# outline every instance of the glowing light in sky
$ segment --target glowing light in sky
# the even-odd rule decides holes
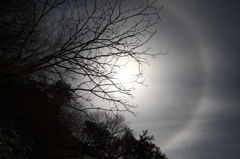
[[[123,68],[117,73],[116,77],[119,81],[121,83],[127,83],[132,81],[132,75],[130,70],[125,67]]]

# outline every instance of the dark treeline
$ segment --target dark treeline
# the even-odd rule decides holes
[[[143,84],[141,80],[143,65],[146,61],[147,52],[149,48],[145,49],[140,48],[149,41],[156,31],[152,29],[159,19],[159,8],[154,7],[155,1],[145,1],[137,7],[124,9],[128,4],[122,0],[81,1],[75,0],[1,0],[0,5],[0,159],[14,159],[75,158],[120,159],[166,159],[165,155],[153,142],[154,138],[145,130],[136,138],[133,131],[126,123],[120,112],[131,112],[135,105],[130,104],[126,98],[120,98],[119,94],[132,97],[131,92],[134,87],[129,87],[129,83],[122,83],[115,77],[120,69],[131,60],[139,65],[138,72],[131,82],[135,84]],[[107,105],[101,107],[92,102],[93,97],[106,101]]]
[[[73,111],[63,104],[70,102],[73,97],[72,93],[68,91],[70,86],[59,82],[55,83],[52,87],[51,95],[46,92],[30,81],[26,79],[23,81],[9,81],[1,84],[0,95],[1,97],[0,106],[0,158],[47,158],[82,158],[91,157],[99,159],[168,159],[153,142],[153,136],[149,135],[147,130],[144,131],[136,138],[131,128],[126,124],[123,116],[119,114],[112,114],[108,112],[97,111],[86,114],[78,111]]]

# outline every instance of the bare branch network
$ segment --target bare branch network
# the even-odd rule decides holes
[[[72,89],[78,97],[78,102],[84,105],[84,109],[104,109],[112,111],[130,111],[135,105],[131,104],[124,98],[120,98],[120,94],[126,95],[132,97],[131,92],[134,87],[129,87],[129,83],[123,83],[119,80],[116,76],[123,66],[131,62],[137,63],[138,71],[130,81],[131,85],[135,83],[142,84],[143,65],[147,63],[146,56],[156,56],[148,53],[149,48],[145,46],[156,32],[155,26],[160,19],[159,14],[160,8],[156,5],[157,0],[142,1],[141,5],[130,7],[129,1],[119,0],[75,0],[29,0],[27,1],[13,1],[14,5],[8,6],[1,5],[1,9],[8,7],[8,13],[1,11],[0,56],[1,68],[0,66],[1,82],[12,79],[16,79],[25,77],[29,77],[47,88],[50,84],[60,80],[66,83],[71,83]],[[109,106],[105,107],[99,107],[93,104],[92,100],[95,96],[109,102]]]

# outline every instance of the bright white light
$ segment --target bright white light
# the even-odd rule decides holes
[[[126,68],[122,68],[117,74],[116,77],[119,81],[119,82],[123,84],[126,83],[133,81],[132,80],[132,75],[130,70]]]

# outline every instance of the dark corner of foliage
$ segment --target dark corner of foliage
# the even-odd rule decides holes
[[[76,158],[116,159],[167,159],[166,155],[153,143],[154,137],[149,135],[147,130],[142,132],[137,139],[135,136],[132,129],[126,124],[122,115],[114,115],[103,111],[99,112],[84,114],[75,110],[74,111],[65,106],[65,103],[70,102],[72,95],[69,91],[69,85],[65,85],[59,81],[52,86],[51,94],[37,85],[33,82],[27,79],[4,82],[0,84],[0,94],[1,98],[0,103],[0,158],[34,158],[38,159],[45,158]]]

